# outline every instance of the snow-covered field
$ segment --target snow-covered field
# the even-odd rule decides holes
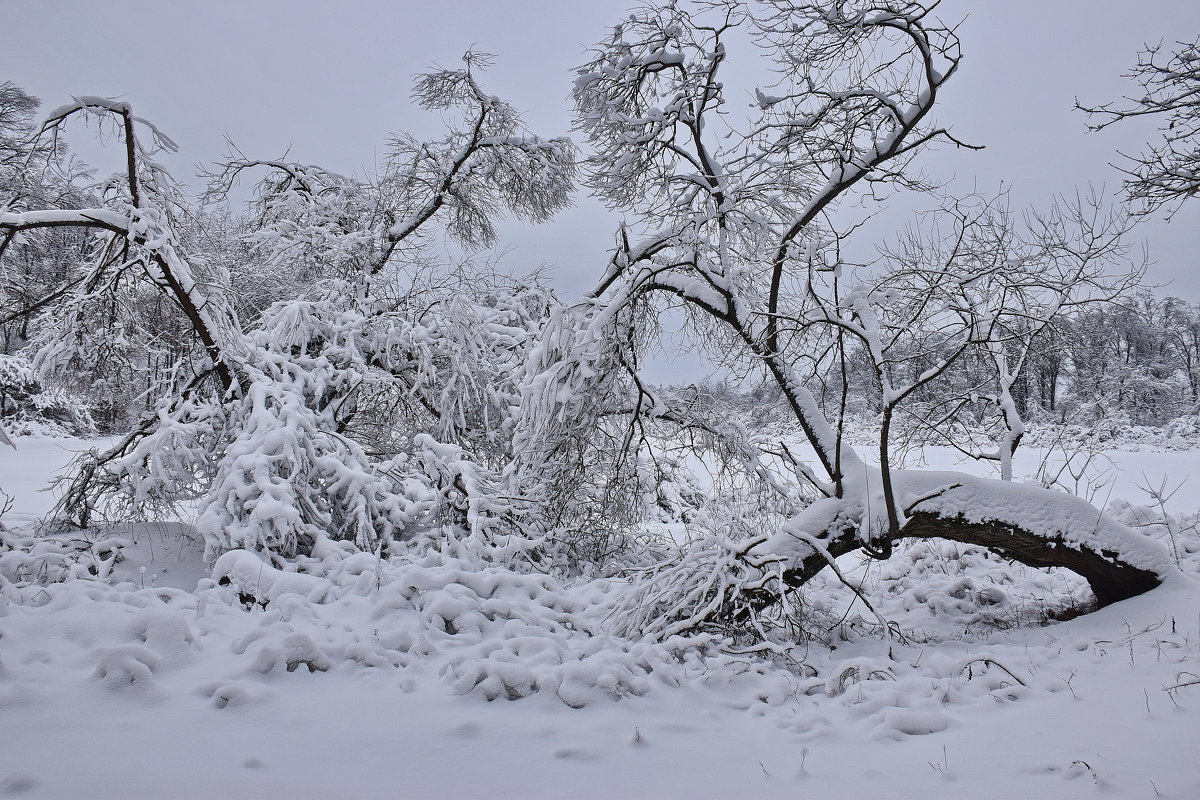
[[[950,545],[923,542],[871,567],[866,579],[882,615],[897,622],[906,638],[884,638],[853,608],[787,670],[743,659],[585,635],[561,620],[600,619],[607,599],[602,586],[557,587],[539,579],[465,574],[449,558],[387,569],[352,556],[329,582],[303,584],[228,560],[221,565],[232,586],[200,579],[199,550],[183,526],[141,526],[110,532],[130,541],[109,585],[88,581],[26,585],[0,600],[0,796],[43,797],[820,797],[1200,797],[1200,582],[1185,576],[1140,597],[1068,621],[1013,627],[1080,586],[1069,576],[1017,569]],[[1136,486],[1191,480],[1166,504],[1177,525],[1148,527],[1147,535],[1173,536],[1189,575],[1200,567],[1200,538],[1185,524],[1200,505],[1200,453],[1108,453],[1118,470],[1097,498],[1149,502]],[[16,498],[3,522],[14,529],[48,510],[53,498],[38,491],[79,442],[24,439],[0,453],[0,487]],[[815,614],[842,614],[847,593],[833,581],[808,593]],[[950,454],[930,449],[925,456],[934,468],[954,467]],[[1015,474],[1033,473],[1039,454],[1030,451]],[[245,609],[236,592],[255,594]]]

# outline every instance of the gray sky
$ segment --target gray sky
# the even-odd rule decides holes
[[[442,0],[435,2],[232,0],[157,2],[150,0],[0,0],[0,26],[7,31],[0,54],[0,80],[11,80],[41,98],[49,109],[76,94],[121,96],[180,143],[182,154],[172,164],[181,179],[193,174],[195,165],[221,156],[226,133],[250,156],[275,157],[290,147],[292,158],[356,175],[368,170],[393,130],[435,135],[441,120],[410,105],[411,76],[435,63],[456,67],[462,52],[471,47],[499,55],[486,86],[525,111],[528,127],[542,135],[559,135],[569,131],[571,68],[582,62],[586,48],[601,39],[631,4],[625,0]],[[937,117],[963,139],[988,146],[982,153],[955,153],[944,149],[925,158],[924,166],[937,174],[955,175],[960,189],[992,192],[1004,181],[1017,208],[1090,183],[1117,188],[1116,149],[1137,152],[1153,134],[1152,124],[1132,124],[1088,135],[1082,114],[1071,110],[1075,96],[1094,104],[1136,89],[1121,77],[1145,42],[1191,38],[1200,33],[1200,4],[1192,0],[945,0],[940,13],[946,21],[967,18],[960,31],[966,57]],[[581,194],[577,207],[545,227],[504,226],[507,268],[514,273],[553,263],[560,288],[571,295],[590,287],[600,269],[617,220]],[[1173,284],[1164,290],[1200,302],[1200,270],[1195,253],[1200,242],[1199,199],[1166,224],[1153,220],[1141,229],[1154,261],[1149,280]],[[78,126],[69,136],[89,162],[98,160]],[[729,65],[736,71],[754,56],[734,52]]]

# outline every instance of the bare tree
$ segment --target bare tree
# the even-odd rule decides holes
[[[1139,55],[1138,62],[1125,76],[1136,81],[1142,89],[1141,97],[1130,97],[1096,106],[1075,105],[1095,120],[1089,127],[1098,131],[1123,120],[1147,116],[1161,119],[1162,142],[1135,156],[1125,155],[1126,163],[1121,168],[1127,177],[1125,184],[1130,199],[1141,204],[1141,213],[1148,213],[1169,205],[1168,216],[1177,211],[1182,202],[1200,191],[1200,38],[1189,42],[1177,42],[1172,50],[1166,51],[1162,43],[1145,49]]]
[[[922,440],[948,444],[969,457],[997,463],[1002,481],[1013,479],[1012,459],[1026,431],[1026,418],[1015,388],[1027,368],[1035,346],[1045,332],[1079,309],[1114,301],[1132,290],[1142,273],[1128,238],[1132,223],[1128,215],[1105,207],[1099,195],[1061,200],[1046,213],[1029,212],[1017,219],[1001,197],[990,199],[973,197],[956,200],[944,209],[924,215],[884,257],[887,267],[875,292],[889,290],[897,281],[911,290],[916,276],[918,311],[902,318],[900,330],[926,328],[925,320],[953,320],[970,334],[970,344],[956,352],[964,357],[973,357],[983,365],[982,377],[957,369],[946,370],[946,378],[924,403],[898,408],[908,429],[922,432]],[[977,417],[962,422],[957,415],[979,404],[990,411],[994,424]],[[885,353],[874,361],[879,371],[903,362]],[[973,429],[992,432],[988,444],[971,435]],[[884,405],[885,428],[894,406]],[[945,352],[935,344],[932,352]],[[907,348],[919,354],[923,348]]]

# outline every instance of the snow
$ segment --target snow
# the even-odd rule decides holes
[[[108,209],[93,208],[80,210],[40,210],[21,212],[0,211],[0,227],[17,228],[28,226],[34,227],[54,224],[83,226],[98,224],[116,230],[124,231],[130,228],[129,218],[125,215]]]
[[[543,576],[473,569],[446,556],[383,566],[370,554],[349,555],[325,578],[280,571],[247,552],[226,553],[210,578],[187,587],[184,564],[198,565],[202,544],[186,544],[187,525],[122,527],[107,534],[135,542],[109,584],[81,580],[6,588],[0,602],[0,713],[7,733],[0,755],[0,796],[42,797],[742,797],[763,794],[823,797],[1200,797],[1193,747],[1200,728],[1200,685],[1183,685],[1200,673],[1200,581],[1181,576],[1142,596],[1063,622],[1032,626],[1021,617],[1080,589],[1073,576],[1006,566],[993,556],[938,541],[920,542],[865,571],[843,562],[884,616],[897,621],[906,638],[880,636],[868,614],[844,613],[847,594],[833,579],[806,594],[816,621],[831,615],[829,633],[790,669],[712,652],[678,638],[655,646],[602,633],[605,584],[558,585]],[[0,486],[17,499],[3,522],[13,529],[49,509],[52,497],[35,491],[87,441],[22,439],[0,452]],[[1122,471],[1111,492],[1118,498],[1129,484],[1200,473],[1200,453],[1109,453]],[[1200,537],[1177,525],[1182,563],[1191,576],[1200,568]],[[1172,500],[1172,513],[1195,512],[1182,492]]]

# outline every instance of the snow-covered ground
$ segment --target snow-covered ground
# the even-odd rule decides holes
[[[981,554],[955,559],[959,549],[926,542],[900,553],[868,575],[882,614],[899,622],[906,640],[879,637],[855,611],[787,671],[733,657],[674,657],[670,647],[648,647],[558,628],[548,613],[604,605],[603,589],[461,574],[448,560],[382,572],[348,558],[339,577],[319,587],[291,586],[307,596],[274,591],[270,573],[238,583],[239,564],[224,564],[234,586],[198,580],[197,548],[177,525],[112,531],[131,542],[112,586],[89,581],[25,585],[17,599],[0,599],[0,797],[692,797],[1200,797],[1200,582],[1182,577],[1140,597],[1065,622],[1013,627],[1033,600],[1078,589],[1068,576],[1015,570]],[[16,499],[3,521],[13,528],[48,510],[53,499],[37,491],[80,443],[21,439],[18,451],[0,450],[0,486]],[[1135,485],[1200,477],[1200,453],[1109,453],[1118,468],[1110,496],[1145,503]],[[1173,513],[1195,512],[1200,496],[1189,480],[1167,505]],[[1178,528],[1183,564],[1194,573],[1200,560],[1195,532]],[[808,596],[816,612],[844,597],[833,582]],[[266,608],[238,603],[235,587],[270,600]],[[925,455],[933,468],[953,466],[949,454],[931,450]],[[497,686],[518,700],[486,700]]]

